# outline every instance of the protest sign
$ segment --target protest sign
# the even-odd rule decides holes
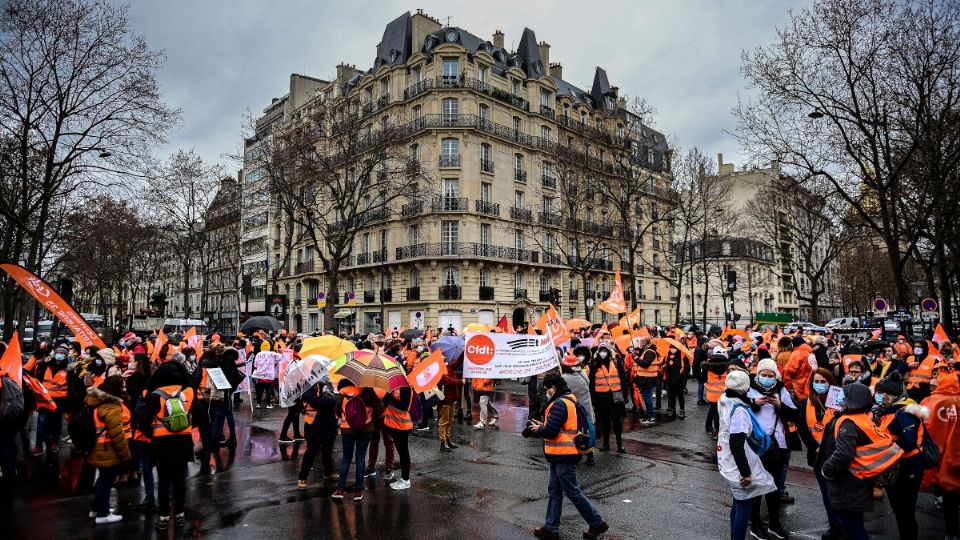
[[[255,368],[252,374],[252,379],[267,380],[277,380],[278,364],[282,357],[281,354],[267,351],[263,351],[256,354],[254,358],[254,364]]]
[[[551,335],[534,336],[528,335],[492,333],[469,333],[466,338],[463,377],[468,378],[516,378],[536,375],[557,366],[558,362]]]
[[[208,374],[208,379],[216,390],[228,390],[232,388],[232,386],[221,368],[205,368]]]

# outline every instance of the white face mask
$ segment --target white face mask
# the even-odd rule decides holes
[[[918,356],[922,354],[923,353],[923,349],[921,348],[915,348],[914,350],[914,354]]]
[[[552,399],[555,393],[555,390],[551,389],[547,389],[546,392],[548,399]]]

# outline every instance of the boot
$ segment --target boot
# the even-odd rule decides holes
[[[680,409],[677,414],[677,418],[680,419],[684,419],[685,417],[685,411],[684,409]]]
[[[443,452],[452,452],[452,449],[446,441],[442,441],[440,445],[440,451]]]

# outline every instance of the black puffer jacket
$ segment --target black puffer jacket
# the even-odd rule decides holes
[[[835,424],[843,419],[843,414],[825,427],[824,434],[814,467],[822,469],[822,474],[827,480],[828,494],[833,508],[837,510],[856,512],[869,512],[873,506],[873,481],[858,478],[850,472],[849,467],[856,453],[856,448],[870,443],[870,439],[851,421],[844,422],[841,426],[838,435],[834,437]]]

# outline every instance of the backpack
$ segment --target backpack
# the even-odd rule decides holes
[[[920,447],[923,458],[924,469],[938,468],[941,458],[941,452],[935,441],[930,436],[928,430],[923,427],[923,434]]]
[[[737,407],[741,407],[745,409],[749,416],[752,424],[751,433],[747,436],[746,441],[750,448],[755,452],[758,457],[762,456],[766,451],[770,449],[772,442],[770,435],[768,435],[760,424],[758,419],[751,409],[741,404],[734,404],[734,411]]]
[[[367,423],[367,408],[362,398],[359,396],[346,397],[344,404],[344,416],[350,429],[354,431],[360,431],[364,429]]]
[[[97,439],[94,419],[95,409],[83,404],[75,410],[71,412],[68,424],[68,433],[71,439],[71,443],[78,453],[85,454],[91,452],[94,448]]]
[[[409,412],[411,419],[415,424],[419,424],[422,420],[423,416],[423,411],[419,396],[417,393],[413,393],[411,397],[411,402]]]
[[[577,419],[577,433],[574,437],[574,444],[580,454],[588,454],[595,442],[595,429],[589,418],[587,411],[579,402],[569,400],[574,406]]]
[[[165,399],[165,403],[164,410],[160,411],[162,415],[160,418],[166,429],[172,433],[178,433],[183,432],[189,429],[191,425],[190,416],[186,408],[182,398],[182,388],[172,395],[171,395],[159,389],[153,391]]]
[[[23,388],[9,377],[3,376],[0,380],[1,387],[0,388],[0,419],[19,420],[22,418],[25,408]]]

